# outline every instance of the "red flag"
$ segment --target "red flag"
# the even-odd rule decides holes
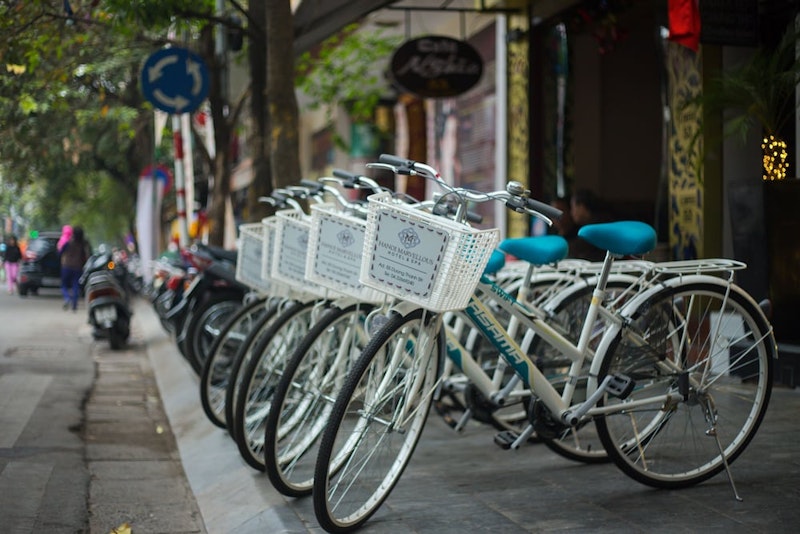
[[[669,34],[668,39],[691,49],[696,52],[698,51],[701,28],[701,21],[698,0],[668,0]]]

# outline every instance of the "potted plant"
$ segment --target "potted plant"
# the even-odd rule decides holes
[[[800,256],[800,180],[796,179],[796,161],[791,168],[785,138],[787,128],[792,127],[797,109],[796,90],[800,81],[800,59],[795,52],[800,39],[800,34],[791,23],[774,46],[761,46],[743,63],[706,82],[700,95],[686,105],[701,105],[705,116],[723,116],[722,137],[733,136],[742,140],[756,132],[761,136],[761,166],[760,187],[753,183],[745,184],[740,191],[729,191],[730,211],[734,237],[734,255],[739,259],[744,259],[756,273],[764,272],[764,282],[773,305],[773,320],[779,339],[800,339],[794,326],[800,318],[800,271],[797,267]],[[710,139],[702,129],[696,135],[695,142],[702,136],[706,144],[713,146],[720,139]],[[764,247],[766,262],[762,254],[753,254],[757,247]],[[742,248],[746,252],[740,257]]]
[[[723,136],[736,136],[744,140],[753,127],[759,127],[763,133],[762,149],[763,153],[763,181],[781,180],[787,178],[788,160],[783,132],[796,111],[795,92],[800,80],[800,58],[795,54],[800,34],[791,25],[775,47],[760,46],[749,60],[704,84],[703,91],[696,99],[690,101],[688,105],[702,105],[705,113],[726,113]]]

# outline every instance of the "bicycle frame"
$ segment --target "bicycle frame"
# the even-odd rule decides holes
[[[461,311],[498,351],[521,379],[525,387],[542,400],[554,416],[562,420],[571,409],[571,402],[583,363],[587,360],[594,362],[591,372],[595,376],[600,367],[588,345],[599,317],[614,325],[621,325],[622,321],[617,314],[603,308],[606,287],[614,258],[610,254],[604,262],[595,287],[587,313],[582,325],[580,338],[577,345],[548,323],[544,312],[539,308],[516,299],[502,288],[497,282],[486,276],[482,276],[474,293],[465,309]],[[553,347],[571,361],[569,376],[562,393],[558,392],[533,361],[513,338],[514,332],[510,332],[496,318],[485,302],[478,298],[479,293],[484,295],[514,317],[521,328],[527,331],[529,335],[538,335],[544,342]],[[457,343],[448,342],[448,357],[463,365],[462,369],[470,379],[474,378],[479,389],[489,387],[491,381],[470,362],[470,358]],[[595,380],[588,383],[587,398],[598,388]],[[526,337],[525,345],[531,340]]]

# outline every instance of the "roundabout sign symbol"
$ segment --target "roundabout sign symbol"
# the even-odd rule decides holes
[[[142,68],[141,76],[143,93],[146,99],[159,109],[172,114],[191,113],[197,109],[207,96],[209,88],[209,78],[208,69],[202,58],[192,51],[183,48],[173,47],[160,50],[148,57]]]

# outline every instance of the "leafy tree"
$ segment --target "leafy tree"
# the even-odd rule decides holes
[[[244,94],[231,103],[223,93],[221,73],[227,58],[216,55],[213,32],[219,26],[242,31],[229,15],[216,16],[213,0],[31,0],[27,2],[0,2],[0,66],[7,65],[9,75],[0,78],[0,159],[5,177],[17,184],[45,183],[46,194],[39,198],[43,220],[51,224],[82,212],[97,191],[107,191],[101,180],[108,179],[121,197],[134,198],[140,169],[154,160],[151,105],[143,100],[139,86],[140,61],[157,47],[170,43],[168,29],[185,40],[207,61],[211,72],[210,102],[215,128],[216,153],[213,159],[206,153],[207,167],[214,174],[210,216],[212,244],[222,244],[225,201],[230,193],[230,137],[243,111]],[[294,183],[300,179],[297,103],[294,92],[294,55],[285,52],[292,49],[293,30],[290,0],[269,0],[244,7],[234,0],[225,2],[246,21],[244,30],[255,84],[250,92],[255,180],[252,192],[268,194],[272,187]],[[126,212],[130,228],[133,223],[133,204],[117,208]],[[251,219],[262,216],[254,209],[250,210]],[[79,191],[90,182],[90,191]],[[350,74],[351,87],[358,83]]]
[[[270,194],[273,189],[270,159],[269,114],[267,88],[267,67],[265,59],[265,52],[267,48],[267,37],[264,29],[266,25],[266,7],[263,2],[250,2],[248,10],[249,19],[254,22],[249,33],[248,62],[251,76],[250,111],[250,129],[248,139],[249,152],[252,158],[252,169],[253,177],[248,193],[245,217],[247,221],[258,221],[271,214],[271,210],[268,205],[259,202],[259,198]]]
[[[215,172],[212,221],[224,221],[225,196],[229,194],[230,170],[230,133],[239,111],[227,115],[228,103],[222,97],[220,74],[221,66],[215,55],[213,33],[214,23],[233,24],[229,18],[216,18],[213,13],[214,2],[193,0],[145,1],[112,0],[85,2],[54,0],[35,0],[28,2],[0,2],[0,58],[11,74],[0,79],[0,109],[5,120],[0,124],[0,156],[7,179],[19,184],[41,179],[48,184],[46,197],[39,199],[50,225],[65,218],[60,209],[66,201],[81,202],[80,195],[61,195],[80,182],[78,177],[99,172],[108,176],[128,199],[135,197],[138,176],[143,167],[154,160],[152,108],[142,97],[139,87],[139,75],[142,59],[168,42],[168,30],[189,38],[206,58],[212,73],[211,102],[214,121],[218,163],[205,154],[208,169]],[[224,229],[221,224],[212,224],[211,243],[221,244]],[[130,201],[126,207],[130,229],[133,224],[134,206]]]
[[[35,192],[39,211],[30,215],[37,226],[58,228],[63,222],[86,223],[93,217],[108,219],[108,223],[93,226],[107,228],[120,236],[132,229],[134,209],[130,202],[117,207],[118,212],[111,216],[103,209],[89,215],[85,209],[87,197],[99,191],[121,198],[135,198],[136,182],[143,163],[152,153],[152,127],[138,88],[138,66],[142,51],[141,44],[123,38],[105,12],[98,10],[95,1],[80,11],[73,11],[69,2],[34,0],[28,2],[0,2],[0,63],[8,75],[0,77],[0,157],[4,180]],[[109,181],[103,187],[97,181],[102,178]],[[29,187],[34,183],[45,185],[37,188]],[[72,220],[79,213],[81,221]]]

